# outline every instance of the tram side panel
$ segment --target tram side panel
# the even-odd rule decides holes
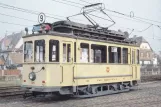
[[[79,85],[97,84],[107,83],[120,82],[126,81],[130,81],[134,80],[133,78],[133,74],[131,70],[131,66],[129,65],[115,65],[99,64],[78,64],[77,67],[77,72],[75,76],[76,77],[74,77],[78,84]]]

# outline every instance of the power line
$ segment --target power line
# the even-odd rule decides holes
[[[151,27],[153,26],[153,24],[144,29],[138,32],[143,32],[147,30]]]
[[[23,8],[15,7],[15,6],[7,5],[7,4],[0,3],[0,5],[3,5],[3,6],[0,6],[0,7],[2,7],[2,8],[12,9],[12,10],[21,11],[21,12],[30,13],[30,14],[36,14],[37,16],[41,12],[38,12],[38,11],[28,10],[28,9],[23,9]],[[64,19],[56,18],[51,16],[47,16],[48,18],[54,18],[54,19],[63,20]],[[53,1],[59,2],[59,3],[63,3],[64,4],[64,2],[61,2],[56,0],[53,0]],[[71,5],[71,6],[74,6],[79,8],[82,8],[77,6],[79,6]],[[105,20],[108,20],[109,19],[101,18]],[[100,18],[100,17],[96,16],[96,15],[92,15],[94,16]],[[70,5],[70,4],[65,3],[66,5]],[[69,0],[64,0],[64,1],[69,1]],[[76,3],[76,2],[73,2],[73,3]],[[59,16],[59,17],[62,17],[62,16]],[[122,17],[119,17],[119,18],[122,18]],[[48,12],[47,14],[49,14]],[[116,17],[115,15],[114,17]],[[6,7],[6,6],[8,6]],[[5,7],[4,6],[5,6]],[[113,16],[113,15],[112,16]],[[132,21],[133,21],[133,20]]]
[[[39,14],[40,12],[41,11],[36,11],[27,9],[21,8],[14,6],[9,5],[2,3],[0,3],[0,5],[6,6],[12,8],[13,10],[13,8],[17,10],[18,9],[21,11],[23,11],[35,14]],[[55,15],[56,14],[45,13],[47,14],[56,16],[60,17],[64,17],[63,16]]]
[[[2,3],[0,3],[0,7],[2,8],[9,9],[22,12],[31,14],[36,15],[37,15],[41,12],[38,11],[35,11],[31,10],[18,7],[9,5]],[[63,20],[67,17],[63,16],[57,15],[49,13],[44,13],[47,14],[46,17],[55,19],[59,20]],[[85,21],[78,19],[74,18],[72,19],[78,20],[82,22],[83,22]],[[60,18],[56,18],[58,17],[62,17]],[[57,16],[57,17],[53,17],[56,16]],[[52,15],[52,16],[51,17],[51,15]]]
[[[161,29],[161,27],[159,26],[157,27]]]
[[[159,26],[159,25],[156,25],[148,22],[150,22],[143,21],[139,19],[132,18],[132,19],[131,18],[130,19],[129,18],[123,18],[124,17],[114,16],[114,15],[111,15],[111,16],[118,17],[118,18],[123,18],[123,19],[131,20],[136,22],[137,21],[137,22],[142,22],[142,23],[150,24],[150,26],[148,28],[146,28],[140,31],[137,31],[137,32],[142,32],[148,30],[151,27],[151,25]],[[62,2],[56,0],[52,0],[59,3],[66,4],[67,5],[73,6],[78,8],[81,8],[81,7],[75,5],[72,5]],[[95,17],[100,18],[105,20],[109,20],[102,17],[96,16],[97,15],[89,14]],[[83,0],[80,0],[80,1],[83,1],[89,4],[92,4]],[[62,0],[62,1],[69,1],[69,0]],[[76,4],[76,2],[71,2]],[[125,15],[121,13],[120,14]],[[117,13],[119,13],[118,11]],[[135,20],[133,20],[133,19],[135,19]],[[132,29],[134,31],[134,30]],[[136,31],[136,30],[135,30]]]
[[[145,37],[143,38],[150,39],[161,41],[161,38],[156,38],[152,37],[154,38]]]
[[[131,17],[130,15],[119,12],[108,9],[104,9],[106,10],[110,12],[111,12],[124,16],[131,18],[133,18],[137,20],[140,19],[153,22],[161,23],[160,21],[156,21],[151,19],[144,18],[136,16]],[[148,22],[147,21],[147,23],[148,23]]]
[[[78,7],[81,8],[81,7],[74,5],[67,3],[55,0],[51,0],[53,1],[64,4],[72,6],[78,8]]]
[[[81,5],[86,5],[84,4],[80,4],[82,3],[75,2],[68,0],[62,0],[64,1],[72,3],[78,5],[78,4]]]
[[[148,24],[152,25],[153,24],[155,26],[160,26],[155,24],[148,22],[138,19],[129,17],[127,18],[131,18],[127,20],[135,19],[132,21],[137,21]],[[53,0],[53,1],[64,4],[72,6],[79,8],[83,8],[75,5],[72,5],[68,3],[61,2],[57,0]],[[114,12],[122,15],[128,17],[126,16],[130,16],[119,12],[113,11]],[[89,4],[93,4],[88,2],[87,2],[83,0],[79,0],[85,2]],[[124,19],[126,18],[120,17],[118,18],[122,18]],[[106,9],[104,10],[108,10],[108,11],[110,10]],[[110,15],[113,16],[114,16],[114,15]],[[76,3],[75,1],[74,3]],[[70,0],[68,0],[68,1],[69,1]],[[111,11],[112,11],[112,10],[111,9]],[[115,16],[115,17],[116,17],[117,16]]]
[[[4,3],[0,3],[0,7],[13,10],[27,13],[35,15],[37,15],[41,12],[40,11],[36,11],[22,8],[18,7],[5,4]],[[47,14],[46,17],[55,19],[59,20],[63,20],[67,17],[63,16],[57,15],[49,13],[44,12],[46,13],[44,14]],[[77,19],[76,20],[82,21],[84,20]],[[56,18],[59,17],[61,18]],[[56,16],[58,17],[55,17]],[[75,19],[75,18],[74,17],[74,19]]]
[[[14,16],[6,14],[0,13],[0,15],[6,16],[19,19],[26,20],[32,22],[37,22],[32,20],[27,19]]]
[[[86,1],[82,0],[78,0],[89,4],[93,4]]]
[[[27,13],[35,15],[38,15],[40,12],[39,13],[30,11],[27,11],[15,8],[16,7],[13,8],[1,6],[0,7],[9,9],[18,11]],[[46,17],[55,19],[62,20],[62,19],[50,16],[47,15]]]
[[[132,18],[134,18],[129,15],[119,12],[113,10],[107,9],[105,10],[118,14],[128,17]],[[136,16],[133,16],[136,18],[145,20],[154,22],[161,23],[160,21],[158,21],[150,19],[140,17]],[[93,4],[84,0],[78,0],[89,4]]]
[[[16,24],[18,23],[12,23],[8,22],[0,21],[0,23],[10,24],[20,26],[32,27],[28,25]]]
[[[21,12],[30,13],[30,14],[35,14],[38,15],[38,13],[41,13],[37,11],[29,10],[28,9],[19,8],[19,7],[11,6],[11,5],[3,4],[3,3],[0,3],[0,5],[3,5],[3,6],[0,6],[0,7],[2,7],[2,8],[12,9],[12,10],[21,11]],[[56,18],[52,16],[49,16],[47,15],[47,17],[49,17],[49,18],[54,18],[54,19],[63,20],[59,18]],[[101,17],[98,17],[99,16],[93,15],[94,17],[97,17],[105,20],[109,20]],[[52,0],[57,2],[62,3],[64,4],[64,2],[61,2],[56,0]],[[82,8],[78,6],[72,5],[71,5],[79,8]],[[26,19],[23,18],[19,18],[19,19],[23,19],[26,20]],[[66,5],[70,5],[70,4],[65,3]],[[64,0],[64,1],[68,1],[69,2],[69,0]],[[12,16],[10,15],[11,17],[15,17],[15,16]],[[76,2],[72,2],[72,3],[76,3]],[[63,16],[59,16],[59,17],[63,17]],[[119,18],[122,18],[122,17],[119,17]],[[47,14],[49,14],[48,12]],[[90,15],[92,15],[91,13]],[[115,15],[114,17],[116,17]],[[16,17],[17,19],[18,17]],[[126,19],[128,19],[126,18]],[[82,5],[82,4],[81,4]],[[6,7],[7,6],[7,7]],[[9,16],[9,15],[8,16]],[[57,15],[58,16],[58,15]],[[113,16],[113,15],[112,15]],[[28,20],[28,19],[27,19]],[[159,26],[158,27],[159,27]]]
[[[75,5],[73,5],[66,3],[56,0],[51,0],[62,4],[64,4],[72,6],[79,8],[83,8]],[[95,17],[100,18],[104,20],[108,20],[108,21],[110,20],[102,17],[101,17],[88,13],[90,15]],[[62,0],[65,1],[70,1],[68,0]],[[77,2],[73,2],[71,3],[75,3]],[[79,14],[80,14],[80,13],[79,12]]]
[[[35,11],[22,8],[21,8],[14,6],[9,5],[2,3],[0,3],[0,7],[3,8],[14,10],[27,13],[37,15],[41,12],[38,11]],[[60,20],[64,20],[62,19],[51,16],[47,15],[46,17],[52,18]],[[56,16],[61,17],[63,16],[53,15]],[[46,13],[44,14],[48,14],[50,13]]]

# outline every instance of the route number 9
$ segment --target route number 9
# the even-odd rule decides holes
[[[40,13],[38,16],[38,22],[40,23],[44,23],[46,18],[46,17],[44,13]]]

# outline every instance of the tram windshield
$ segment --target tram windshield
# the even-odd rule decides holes
[[[36,40],[35,43],[35,62],[44,62],[45,60],[45,40]]]
[[[27,41],[26,43],[25,41],[24,50],[24,62],[31,62],[33,58],[33,45],[32,41]]]

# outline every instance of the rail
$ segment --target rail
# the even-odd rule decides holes
[[[14,96],[23,95],[25,91],[23,90],[21,90],[20,86],[10,86],[6,87],[0,87],[0,97],[5,97]]]

